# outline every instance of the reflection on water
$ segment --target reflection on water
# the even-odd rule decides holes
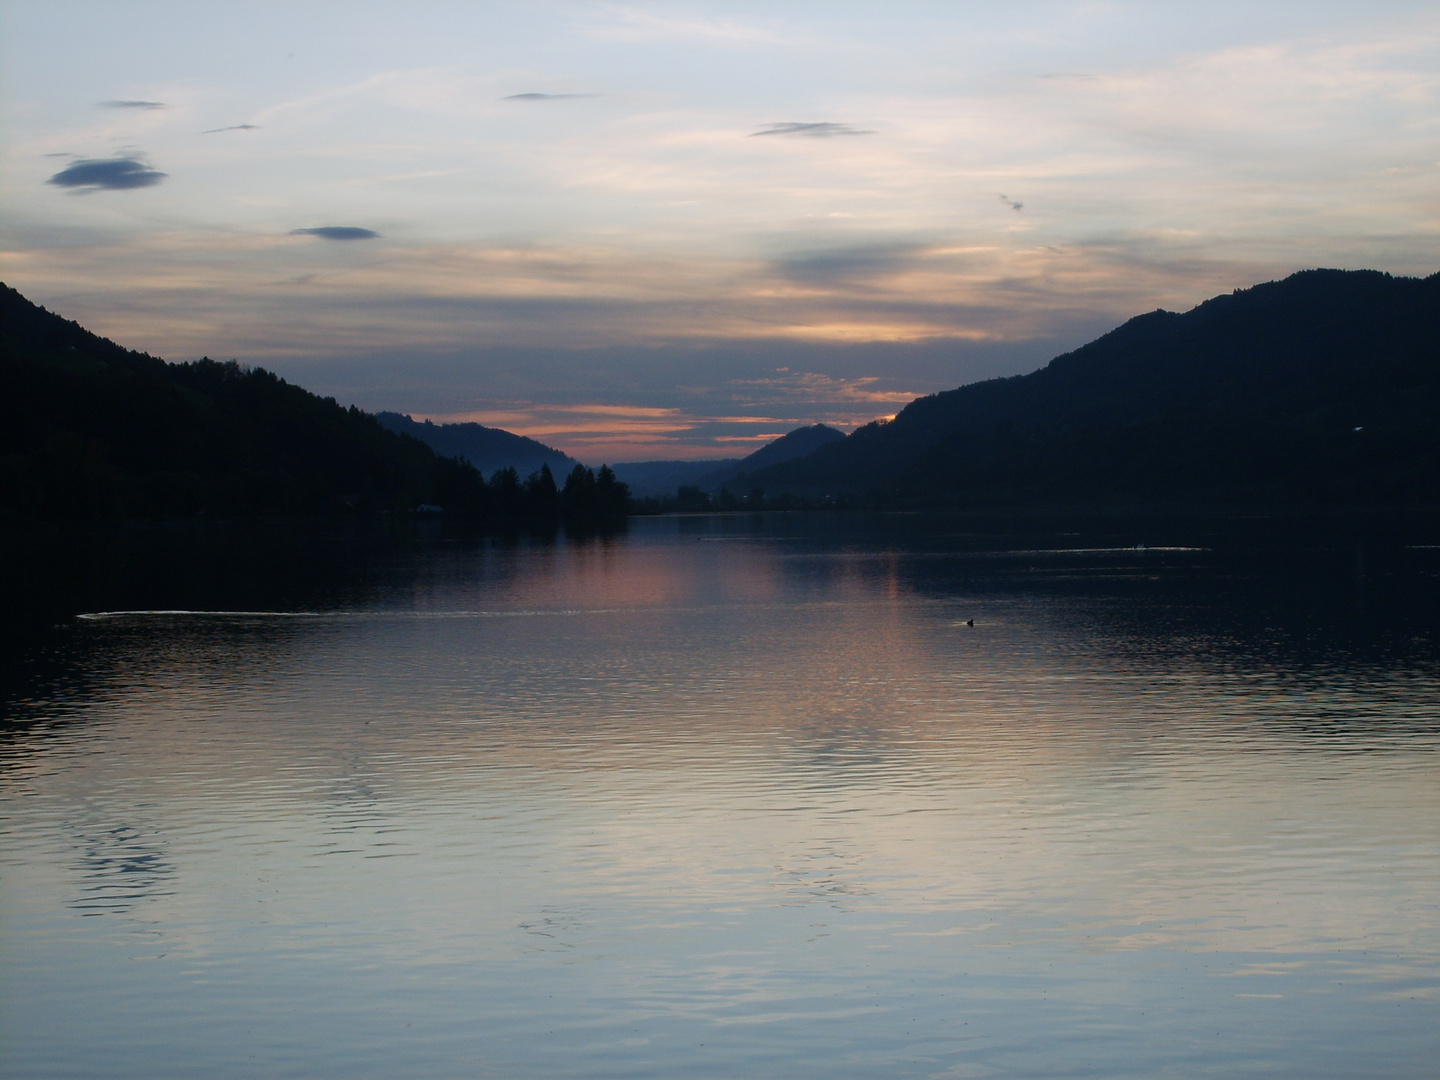
[[[81,852],[75,867],[82,883],[71,906],[85,915],[131,912],[138,901],[160,895],[172,871],[161,850],[140,830],[128,825],[107,823],[97,828],[77,831],[76,843]]]
[[[1439,785],[1440,679],[1434,534],[1350,533],[1180,521],[1067,526],[773,516],[640,521],[627,535],[576,543],[341,538],[314,579],[270,571],[263,544],[236,560],[213,537],[184,572],[116,585],[103,575],[31,652],[46,655],[14,677],[0,759],[1,1075],[214,1076],[1425,1076],[1440,1051]],[[272,544],[280,561],[312,546]]]

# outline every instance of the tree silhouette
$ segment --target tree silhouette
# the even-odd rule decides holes
[[[560,503],[558,488],[548,464],[542,464],[541,468],[527,477],[524,488],[528,512],[532,515],[545,518],[553,518],[559,515]]]

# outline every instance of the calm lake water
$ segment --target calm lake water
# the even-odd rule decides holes
[[[585,540],[463,539],[436,531],[145,530],[12,552],[0,777],[0,1072],[11,1077],[816,1077],[1435,1077],[1440,1043],[1440,530],[1418,522],[1380,526],[1154,519],[1070,522],[771,515],[636,520],[623,535]]]

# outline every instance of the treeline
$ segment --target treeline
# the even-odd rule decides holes
[[[514,526],[528,522],[601,522],[625,514],[625,490],[605,468],[598,477],[579,466],[559,490],[547,468],[525,480],[503,469],[487,482],[474,465],[438,455],[419,441],[384,429],[374,416],[311,393],[263,369],[210,360],[175,364],[121,347],[31,303],[17,292],[0,284],[0,520],[79,520],[303,517],[412,512],[423,507],[475,523]]]
[[[861,500],[849,495],[803,495],[787,492],[768,497],[763,487],[753,487],[747,492],[737,492],[726,486],[715,492],[708,492],[699,486],[681,485],[673,496],[655,496],[630,499],[631,513],[642,515],[673,513],[733,512],[744,511],[772,511],[856,509],[862,506]]]
[[[628,514],[630,500],[627,486],[619,482],[609,465],[602,465],[598,472],[580,464],[575,465],[561,486],[557,483],[547,463],[522,481],[516,469],[509,467],[495,471],[485,489],[487,501],[484,511],[488,516],[503,520],[561,521],[574,527],[622,520]]]

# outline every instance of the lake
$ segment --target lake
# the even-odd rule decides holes
[[[6,551],[10,610],[0,755],[0,1076],[9,1077],[824,1077],[1433,1077],[1440,1052],[1440,537],[1436,522],[1187,518],[1027,519],[772,514],[635,519],[623,534],[595,537],[464,537],[427,523],[380,528],[174,526],[19,542]]]

